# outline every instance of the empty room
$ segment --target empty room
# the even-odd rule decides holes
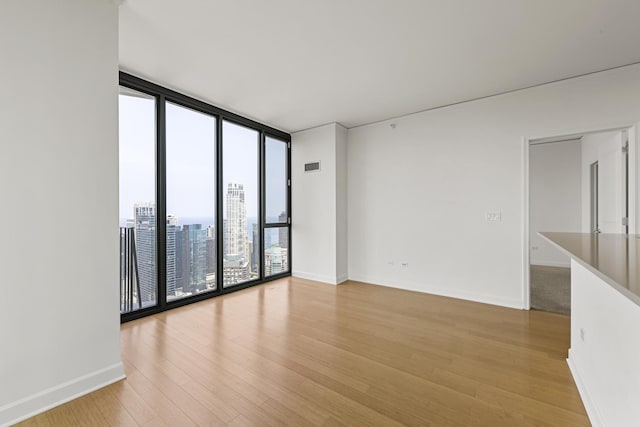
[[[640,189],[640,2],[622,0],[516,1],[407,1],[26,0],[4,2],[0,11],[3,95],[0,105],[0,219],[5,235],[0,251],[0,426],[640,426]]]

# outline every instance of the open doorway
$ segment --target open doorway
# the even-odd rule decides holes
[[[529,141],[528,151],[529,189],[529,254],[528,258],[529,278],[529,306],[533,309],[570,314],[570,258],[537,234],[546,231],[596,233],[628,233],[628,134],[626,129],[610,131],[590,133]]]

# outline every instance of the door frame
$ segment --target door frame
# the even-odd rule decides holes
[[[590,233],[599,233],[599,212],[598,208],[599,196],[599,163],[596,159],[596,161],[590,164],[590,178],[589,176],[590,184],[590,197],[591,197],[589,205],[590,207]],[[626,185],[624,190],[627,191]]]
[[[640,143],[640,123],[632,123],[608,128],[594,128],[581,131],[575,131],[560,133],[555,133],[530,137],[525,136],[521,137],[522,179],[522,221],[521,225],[522,237],[522,298],[524,310],[530,310],[530,167],[529,163],[531,142],[549,140],[549,142],[565,140],[580,137],[587,134],[628,130],[628,183],[627,187],[628,199],[628,229],[630,234],[636,234],[640,233],[639,227],[640,223],[640,207],[638,203],[640,199],[638,184],[638,158]]]

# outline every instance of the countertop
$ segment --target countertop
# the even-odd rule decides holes
[[[539,234],[617,290],[627,297],[640,307],[640,235],[607,234],[556,232],[539,232]]]

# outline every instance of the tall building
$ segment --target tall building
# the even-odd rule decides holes
[[[285,227],[281,227],[283,228],[279,228],[279,246],[284,248],[288,248],[289,246],[289,228]],[[286,212],[282,212],[279,216],[278,220],[279,220],[280,223],[287,223],[288,221],[288,217]]]
[[[206,230],[207,233],[206,238],[206,271],[207,275],[214,274],[216,273],[216,237],[215,226],[208,226]]]
[[[170,213],[167,217],[166,240],[166,250],[167,254],[166,259],[166,278],[167,298],[170,299],[176,296],[176,269],[177,265],[176,252],[176,234],[178,227],[178,218]]]
[[[265,276],[273,275],[288,271],[288,249],[276,246],[272,246],[272,247],[265,250]]]
[[[244,282],[250,279],[250,269],[249,262],[242,257],[236,255],[232,255],[224,258],[223,287],[225,287]]]
[[[273,238],[277,233],[276,234],[276,229],[270,228],[266,228],[262,236],[264,240],[263,245],[264,243],[263,247],[265,250],[269,248],[273,245]]]
[[[245,201],[245,192],[242,184],[234,183],[229,183],[227,191],[226,202],[225,239],[224,274],[224,281],[223,285],[226,286],[246,281],[250,276],[250,260],[251,254],[249,250],[247,228],[247,221]]]
[[[228,253],[227,248],[227,231],[226,233],[227,227],[227,220],[225,219],[223,219],[223,228],[222,232],[223,238],[223,252],[224,254]]]
[[[227,223],[225,232],[227,239],[227,253],[231,255],[236,255],[245,256],[246,252],[247,232],[247,221],[245,201],[245,193],[242,184],[233,183],[229,183],[227,193]]]
[[[182,295],[190,295],[206,289],[206,238],[206,230],[202,229],[201,224],[192,224],[188,225],[184,225],[176,230],[176,289],[181,291]]]
[[[206,274],[207,266],[206,249],[207,239],[206,230],[202,228],[202,224],[191,224],[189,228],[190,258],[190,286],[193,292],[198,292],[206,290]]]
[[[259,233],[258,224],[253,223],[252,226],[252,235],[253,243],[252,248],[251,265],[251,269],[253,273],[258,273],[260,256],[259,251]]]
[[[134,217],[135,231],[136,251],[138,267],[138,277],[140,288],[140,294],[137,298],[141,308],[156,304],[157,297],[156,295],[157,283],[156,252],[156,207],[155,202],[146,202],[134,204]]]

